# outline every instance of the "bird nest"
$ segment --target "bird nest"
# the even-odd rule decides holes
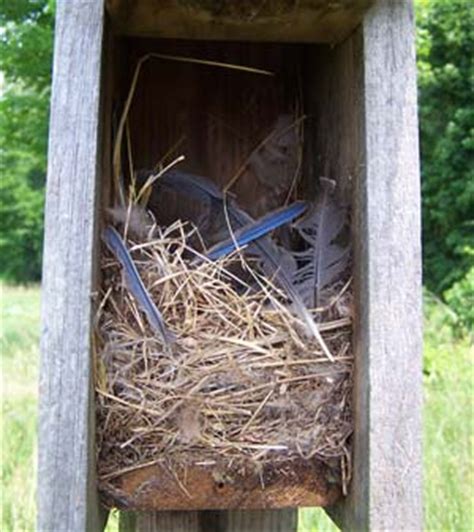
[[[167,342],[157,333],[131,293],[120,263],[108,250],[102,256],[102,290],[95,335],[98,471],[102,492],[113,494],[121,475],[152,464],[164,463],[170,467],[207,466],[225,470],[236,466],[258,470],[265,466],[317,458],[333,467],[335,476],[345,489],[350,475],[348,440],[352,430],[350,394],[353,359],[351,344],[351,289],[349,275],[341,275],[328,289],[324,307],[310,310],[326,347],[309,334],[304,324],[294,313],[286,294],[240,249],[213,262],[198,254],[200,238],[197,229],[179,221],[168,227],[151,226],[139,237],[125,227],[121,233],[147,292],[161,313],[173,341]]]

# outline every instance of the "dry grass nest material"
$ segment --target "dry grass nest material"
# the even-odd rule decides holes
[[[190,243],[197,231],[179,222],[168,228],[153,228],[139,243],[128,237],[126,241],[146,287],[177,340],[167,349],[149,326],[123,281],[120,266],[108,251],[102,256],[103,292],[97,319],[96,348],[96,383],[98,418],[98,454],[99,480],[103,486],[112,486],[121,474],[160,461],[184,465],[244,463],[257,468],[268,462],[275,464],[296,460],[316,458],[337,464],[344,486],[348,480],[348,438],[352,431],[350,397],[353,360],[351,348],[351,281],[338,281],[328,307],[313,311],[322,335],[335,359],[330,362],[314,339],[308,339],[301,324],[288,309],[284,295],[251,264],[243,265],[260,284],[259,290],[237,282],[232,271],[243,266],[240,251],[215,263],[205,260],[195,265]]]

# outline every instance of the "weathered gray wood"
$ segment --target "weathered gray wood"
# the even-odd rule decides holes
[[[265,510],[259,511],[253,510],[243,511],[239,510],[221,511],[179,512],[152,512],[136,514],[136,520],[133,528],[123,528],[124,532],[229,532],[297,532],[297,510],[289,509],[280,510]],[[121,521],[130,523],[129,516],[121,516]]]
[[[297,509],[280,509],[276,510],[247,511],[233,510],[226,512],[220,512],[219,521],[219,526],[213,528],[206,526],[205,514],[203,521],[202,532],[213,530],[225,532],[296,532],[297,528]]]
[[[354,472],[350,493],[346,502],[330,514],[346,530],[422,530],[421,379],[422,317],[421,306],[420,201],[413,10],[411,1],[379,0],[365,18],[363,25],[363,113],[362,126],[365,166],[356,181],[355,209],[357,309],[356,320],[356,354]]]
[[[127,517],[127,512],[120,514],[120,530],[124,532],[153,532],[158,531],[162,532],[166,531],[173,532],[202,532],[199,523],[199,512],[195,511],[184,512],[178,511],[171,511],[167,512],[158,512],[138,513],[134,514],[134,521],[129,517]],[[129,528],[125,528],[122,523],[128,519]]]
[[[282,42],[341,42],[360,22],[363,15],[373,0],[305,0],[305,2],[261,2],[226,0],[193,0],[185,2],[181,0],[105,0],[115,31],[128,35],[209,40],[222,40]]]
[[[57,4],[56,32],[50,130],[43,273],[39,433],[38,512],[38,531],[94,531],[102,528],[103,517],[100,513],[95,483],[94,416],[92,407],[91,302],[94,274],[94,254],[96,235],[96,194],[98,181],[100,76],[104,18],[102,1],[94,0],[60,0]]]

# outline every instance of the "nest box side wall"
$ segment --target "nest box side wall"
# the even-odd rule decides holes
[[[39,404],[38,530],[100,530],[104,521],[99,505],[95,479],[94,418],[92,387],[93,363],[91,353],[92,301],[96,264],[97,233],[96,229],[100,152],[100,116],[101,70],[104,24],[104,4],[95,0],[64,0],[57,3],[53,84],[52,91],[46,205],[42,293],[42,324]]]
[[[361,31],[362,48],[360,57],[362,80],[360,99],[362,114],[360,128],[363,163],[355,183],[355,249],[356,313],[355,327],[356,367],[354,396],[355,418],[353,478],[349,495],[338,507],[330,510],[331,515],[342,528],[349,530],[419,530],[423,529],[422,492],[422,349],[420,189],[413,1],[396,2],[379,0],[365,17]]]

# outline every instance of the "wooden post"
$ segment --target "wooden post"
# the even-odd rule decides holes
[[[96,203],[98,186],[100,79],[104,14],[103,2],[95,0],[59,0],[57,4],[54,74],[52,93],[46,207],[42,297],[42,324],[39,421],[38,531],[93,531],[103,528],[95,483],[94,414],[92,395],[91,320],[91,298],[95,269]]]
[[[355,227],[357,296],[355,412],[354,473],[349,497],[329,513],[344,530],[422,530],[422,463],[421,440],[422,371],[421,362],[422,345],[420,191],[417,121],[415,49],[413,8],[411,0],[379,0],[363,19],[363,84],[361,98],[362,109],[363,169],[357,181],[355,203]]]
[[[147,512],[132,514],[122,512],[120,518],[120,532],[127,532],[238,532],[297,532],[297,509],[280,509],[278,510],[247,510],[176,512]]]

